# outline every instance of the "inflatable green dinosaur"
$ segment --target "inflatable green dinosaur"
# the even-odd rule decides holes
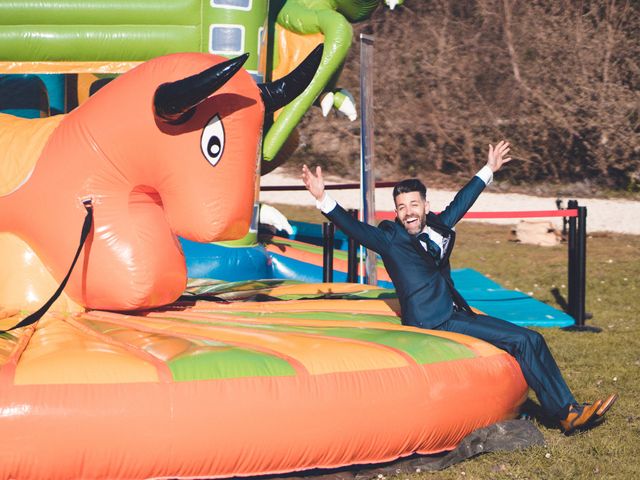
[[[382,0],[287,0],[279,2],[281,6],[276,16],[273,78],[278,78],[287,73],[319,43],[324,43],[324,52],[321,64],[311,83],[303,93],[295,100],[282,110],[267,133],[263,145],[263,157],[266,162],[273,161],[304,114],[319,97],[325,117],[333,107],[354,121],[357,116],[352,96],[344,90],[336,90],[334,86],[352,42],[352,23],[368,19],[380,4]],[[385,3],[392,9],[405,0],[386,0]],[[275,168],[263,162],[263,172]],[[279,5],[272,6],[277,9]]]

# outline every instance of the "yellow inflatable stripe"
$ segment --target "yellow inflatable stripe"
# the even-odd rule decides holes
[[[29,326],[6,334],[4,338],[0,340],[2,343],[2,358],[0,358],[0,391],[4,385],[9,385],[13,384],[15,369],[22,353],[28,344],[31,337],[35,330],[33,326]],[[5,329],[10,328],[24,318],[24,315],[19,318],[13,316],[13,324],[1,328]]]
[[[276,23],[275,27],[276,35],[278,42],[278,65],[273,69],[272,78],[276,80],[283,77],[297,67],[305,57],[318,45],[324,41],[324,35],[321,33],[303,35],[290,31]]]
[[[127,351],[131,354],[155,366],[157,371],[159,380],[163,382],[173,382],[173,376],[170,369],[163,360],[158,358],[135,345],[104,333],[95,328],[89,323],[82,323],[70,317],[66,317],[67,322],[79,330],[104,342],[108,345],[121,348]],[[152,377],[149,381],[156,381]]]
[[[172,334],[159,334],[99,321],[94,319],[78,318],[77,322],[84,322],[93,329],[113,339],[149,353],[154,357],[155,362],[161,362],[165,365],[176,357],[184,354],[187,352],[199,349],[205,342],[197,340],[182,338]]]
[[[398,299],[387,299],[383,300],[375,299],[351,300],[331,299],[333,300],[315,300],[294,300],[278,302],[248,302],[224,304],[216,303],[214,308],[210,301],[198,301],[191,309],[196,310],[208,311],[215,308],[215,311],[242,311],[249,312],[253,311],[260,312],[314,312],[312,311],[363,313],[386,315],[397,315],[400,310]],[[175,309],[184,310],[184,307],[176,307]]]
[[[0,151],[2,151],[2,162],[0,162],[0,196],[8,194],[15,190],[29,177],[37,162],[43,149],[50,137],[52,132],[65,117],[61,115],[42,119],[26,119],[0,113]]]
[[[157,332],[176,334],[208,339],[261,350],[270,350],[278,354],[295,359],[312,375],[342,372],[350,372],[367,370],[404,367],[409,364],[409,359],[403,354],[387,347],[354,340],[295,333],[251,330],[238,327],[224,327],[201,324],[180,324],[159,318],[139,317],[100,313],[90,312],[84,317],[96,315],[96,319],[115,322],[122,325],[130,322],[145,330],[152,329]]]
[[[161,327],[149,325],[148,322],[144,322],[144,317],[140,317],[132,315],[125,315],[111,312],[101,311],[91,311],[81,316],[85,319],[108,323],[118,326],[133,329],[142,333],[152,334],[184,340],[191,343],[197,344],[203,342],[221,344],[239,348],[244,348],[265,354],[272,355],[288,362],[291,366],[298,374],[305,375],[309,373],[305,367],[296,359],[276,351],[268,347],[242,344],[238,342],[225,342],[221,340],[212,339],[210,335],[201,335],[191,332],[179,331],[172,327],[174,323],[170,321],[158,320],[162,323]]]
[[[18,308],[11,307],[7,307],[0,303],[0,329],[5,330],[10,328],[14,325],[20,322],[26,315],[22,315]]]
[[[115,73],[123,73],[139,65],[142,62],[126,62],[122,61],[98,62],[63,61],[59,62],[0,62],[0,73],[4,74],[35,73]]]
[[[314,283],[310,284],[298,284],[278,286],[268,289],[264,291],[265,294],[277,296],[281,295],[300,294],[311,294],[316,295],[320,294],[345,293],[361,292],[371,290],[379,290],[382,288],[375,286],[365,286],[355,283]]]
[[[14,383],[18,385],[37,384],[65,384],[149,382],[156,382],[160,380],[156,366],[134,354],[125,348],[114,343],[106,343],[101,336],[94,335],[58,317],[46,315],[39,323],[27,347],[22,354],[15,372]]]
[[[59,284],[53,277],[51,273],[29,245],[19,237],[11,233],[3,232],[0,236],[0,264],[2,268],[0,272],[0,305],[6,308],[20,308],[35,311],[48,300],[51,295],[57,288]],[[55,301],[49,311],[66,312],[85,311],[82,307],[69,298],[67,294],[63,291],[59,298]],[[19,322],[15,321],[12,325],[6,324],[5,329]],[[0,326],[5,324],[0,322]]]

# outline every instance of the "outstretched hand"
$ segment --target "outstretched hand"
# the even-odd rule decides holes
[[[497,144],[495,148],[490,144],[489,147],[487,165],[494,173],[502,167],[502,165],[511,161],[511,157],[505,157],[510,149],[510,143],[503,140]]]
[[[302,170],[302,179],[305,186],[310,193],[315,197],[317,201],[321,201],[324,195],[324,182],[321,167],[317,166],[315,170],[315,176],[311,170],[306,166],[308,165],[303,165]]]

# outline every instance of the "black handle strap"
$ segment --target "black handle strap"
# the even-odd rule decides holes
[[[68,281],[92,227],[93,223],[93,208],[91,200],[85,200],[83,203],[87,211],[84,221],[81,234],[79,246],[69,270],[67,274],[52,297],[39,309],[35,312],[29,315],[17,324],[10,328],[5,330],[0,330],[0,334],[12,330],[30,325],[39,320],[48,310],[61,294],[65,287]]]

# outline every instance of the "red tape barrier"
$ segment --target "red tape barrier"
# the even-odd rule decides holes
[[[578,209],[560,209],[558,210],[526,211],[513,211],[491,212],[468,212],[463,218],[467,219],[492,218],[520,218],[543,217],[577,217],[578,213]],[[375,216],[377,220],[394,220],[396,216],[395,212],[376,212]]]
[[[261,186],[260,189],[262,191],[297,191],[304,190],[307,188],[303,185],[292,185],[288,186]],[[360,183],[350,183],[348,184],[343,184],[325,185],[325,190],[339,190],[360,189]],[[396,182],[376,182],[376,188],[386,188],[395,186]]]
[[[557,210],[529,211],[473,212],[468,212],[463,218],[469,219],[492,218],[522,218],[545,217],[578,217],[578,209],[559,209]],[[291,185],[287,186],[261,186],[260,191],[299,191],[307,189],[304,185]],[[337,190],[360,189],[360,183],[351,183],[349,184],[343,184],[325,185],[325,190]],[[394,220],[396,216],[395,212],[376,212],[375,217],[378,220]],[[376,188],[385,188],[395,186],[397,182],[376,182]]]

